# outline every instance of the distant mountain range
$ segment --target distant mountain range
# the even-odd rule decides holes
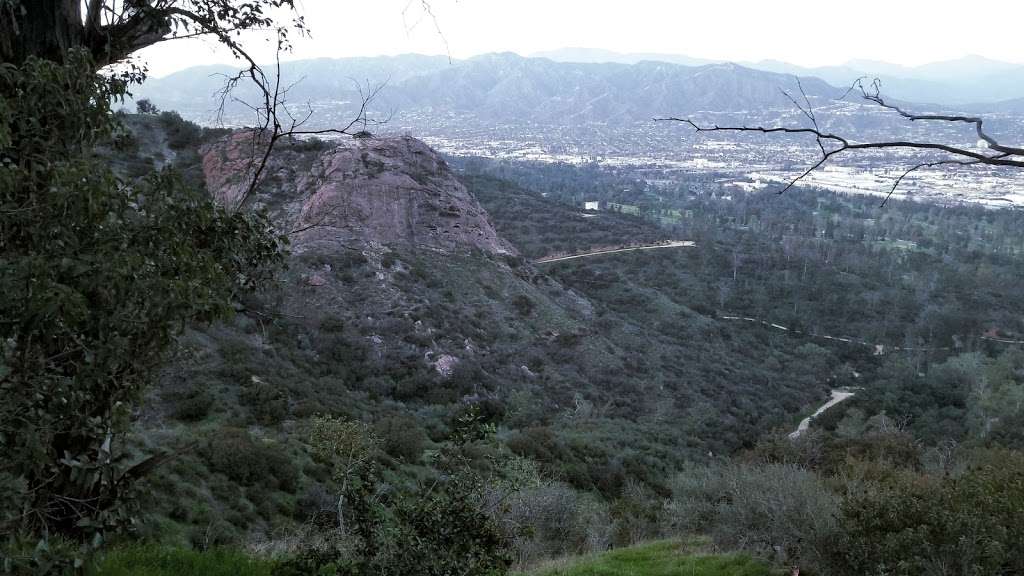
[[[456,61],[441,57],[407,55],[395,57],[305,60],[287,63],[282,72],[284,86],[297,82],[287,96],[292,103],[308,103],[331,119],[334,113],[347,114],[359,103],[359,88],[387,82],[375,106],[379,109],[396,111],[398,121],[425,116],[441,119],[450,114],[473,117],[490,122],[577,124],[583,122],[607,123],[650,119],[656,116],[702,112],[738,112],[793,108],[781,90],[797,90],[794,76],[756,70],[729,63],[688,66],[647,60],[636,64],[559,62],[542,58],[526,58],[506,52]],[[220,66],[206,66],[187,69],[163,78],[152,79],[136,91],[136,98],[149,98],[162,108],[178,110],[200,121],[218,106],[217,94],[231,68]],[[832,99],[842,91],[817,78],[804,78],[802,87],[813,99]],[[244,122],[245,107],[229,105],[228,116]],[[237,96],[250,101],[256,97],[242,84]]]
[[[529,57],[544,58],[560,62],[634,64],[644,61],[653,61],[664,62],[688,66],[699,66],[725,63],[725,61],[712,59],[696,58],[683,55],[659,53],[623,53],[601,49],[570,47],[548,51],[536,52]]]
[[[835,86],[847,87],[860,77],[879,78],[886,93],[891,97],[907,101],[926,102],[943,105],[958,105],[991,103],[1024,97],[1024,65],[998,61],[972,55],[958,59],[937,62],[911,67],[870,60],[854,60],[841,65],[809,68],[775,60],[764,60],[756,62],[739,62],[743,66],[759,70],[819,78]],[[718,61],[671,54],[643,53],[621,53],[598,49],[576,48],[565,48],[532,55],[562,62],[609,63],[633,64],[645,61],[657,61],[691,66],[722,63]]]
[[[310,129],[347,124],[361,104],[361,96],[374,86],[386,83],[371,108],[379,116],[391,116],[386,132],[486,144],[514,140],[524,145],[532,142],[616,155],[625,147],[630,156],[642,155],[655,148],[651,141],[650,120],[655,117],[686,116],[714,123],[802,124],[804,120],[783,90],[798,98],[797,76],[784,70],[768,71],[726,62],[693,66],[655,60],[634,62],[569,62],[497,52],[459,61],[440,56],[406,55],[389,57],[299,60],[282,65],[283,86],[291,86],[286,96],[294,111],[304,115],[307,104],[313,113]],[[800,70],[794,69],[824,128],[870,137],[927,127],[909,126],[897,116],[853,97],[837,102],[846,90]],[[163,78],[150,80],[136,91],[136,98],[149,98],[162,109],[177,110],[191,120],[213,124],[219,103],[217,95],[231,69],[221,65],[190,68]],[[1024,115],[1024,98],[955,108],[988,113],[1007,118]],[[228,102],[222,120],[231,125],[252,124],[251,110],[236,102]],[[250,102],[259,102],[258,95],[243,82],[233,97]],[[939,104],[912,104],[914,110],[927,111],[950,108]],[[938,65],[918,72],[935,78],[945,74]],[[577,53],[578,58],[600,59],[604,53]],[[681,133],[658,130],[662,139]],[[660,147],[671,148],[674,144],[666,139]],[[997,69],[997,63],[977,68]],[[964,142],[976,141],[967,133]]]

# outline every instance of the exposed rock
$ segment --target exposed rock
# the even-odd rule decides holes
[[[459,358],[445,354],[438,357],[438,358],[433,364],[434,368],[441,376],[450,377],[459,361]]]
[[[313,247],[330,252],[349,243],[397,245],[446,251],[476,249],[495,254],[514,254],[514,249],[497,235],[483,209],[459,181],[443,159],[423,142],[410,137],[348,139],[319,148],[311,145],[280,145],[270,159],[262,182],[251,200],[271,210],[275,218],[286,223],[289,230],[298,231],[291,238],[293,250],[301,253]],[[235,206],[245,192],[253,149],[251,137],[244,133],[237,133],[204,149],[203,166],[208,188],[222,204]]]
[[[326,285],[328,281],[326,277],[322,273],[316,272],[309,275],[306,279],[307,284],[314,287],[318,287]]]

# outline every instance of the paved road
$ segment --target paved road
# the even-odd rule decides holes
[[[696,245],[694,241],[670,241],[670,242],[658,244],[641,246],[601,250],[570,255],[566,256],[550,257],[546,257],[535,260],[534,263],[549,263],[608,254],[633,251],[664,248],[687,247],[692,247]]]

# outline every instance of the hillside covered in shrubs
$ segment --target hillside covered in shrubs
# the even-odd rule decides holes
[[[681,191],[637,208],[583,215],[574,203],[582,192],[613,204],[627,186],[643,195],[644,184],[626,173],[583,167],[496,164],[477,159],[445,159],[415,140],[368,138],[342,142],[297,141],[280,145],[253,202],[288,244],[285,264],[261,290],[238,295],[224,321],[188,324],[131,418],[131,455],[165,454],[136,494],[138,521],[104,561],[113,574],[118,564],[250,563],[253,573],[431,573],[491,574],[652,540],[705,538],[704,551],[752,554],[749,571],[796,565],[810,574],[915,574],[937,570],[972,575],[1019,569],[1019,433],[1024,356],[1010,341],[1021,331],[1019,304],[1008,281],[1022,270],[1016,214],[895,203],[865,227],[871,208],[856,198],[797,190],[780,200],[753,193],[719,199]],[[169,112],[128,116],[102,151],[125,179],[163,168],[229,202],[233,193],[232,133],[202,129]],[[545,255],[680,239],[696,246],[537,264]],[[813,421],[811,431],[794,440],[787,437],[798,421],[842,385],[857,390],[853,398]],[[723,319],[739,314],[794,327],[791,331]],[[157,549],[127,544],[138,538],[162,543]],[[541,179],[553,183],[543,195],[529,187]],[[965,222],[973,222],[970,234],[949,234]],[[851,342],[823,339],[823,335],[855,336]]]

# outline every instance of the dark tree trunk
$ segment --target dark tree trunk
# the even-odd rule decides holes
[[[80,0],[15,0],[12,6],[0,0],[0,61],[20,65],[30,56],[33,56],[62,63],[68,50],[83,45],[85,32],[82,20]]]

